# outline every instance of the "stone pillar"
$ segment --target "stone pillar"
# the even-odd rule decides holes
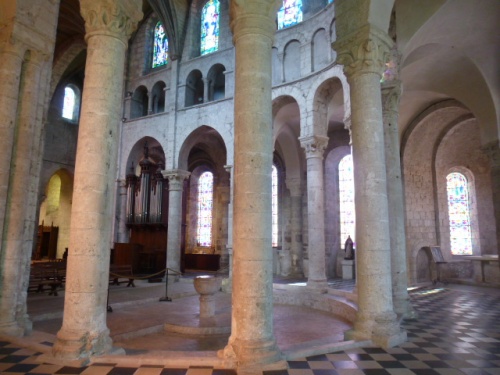
[[[190,172],[177,169],[162,171],[164,178],[168,178],[169,184],[168,183],[169,195],[167,240],[167,256],[166,267],[175,273],[180,273],[181,263],[180,265],[181,255],[181,237],[182,229],[181,225],[182,221],[182,199],[184,180],[190,176]],[[168,276],[175,280],[178,280],[178,274],[172,274]]]
[[[203,99],[203,103],[208,103],[211,92],[211,80],[205,77],[201,80],[203,80],[204,86]]]
[[[286,185],[290,192],[291,210],[291,272],[293,276],[303,277],[302,260],[303,255],[302,252],[302,235],[301,231],[302,215],[301,209],[302,203],[302,195],[301,182],[300,178],[286,179]]]
[[[23,58],[24,52],[20,46],[16,44],[12,45],[6,41],[0,47],[0,56],[2,63],[0,66],[0,93],[0,125],[0,149],[4,151],[0,161],[0,244],[2,243],[4,223],[8,197],[11,161],[15,130],[17,120],[16,120],[19,97],[21,71],[23,64]]]
[[[392,282],[394,311],[405,318],[416,318],[416,312],[412,307],[407,289],[408,285],[405,222],[404,197],[400,156],[398,121],[398,112],[401,89],[401,83],[398,79],[384,83],[382,87],[382,98],[384,129],[388,206],[391,255]]]
[[[102,354],[111,351],[112,343],[106,323],[108,282],[110,253],[109,243],[113,224],[113,207],[115,199],[115,172],[117,159],[119,129],[121,117],[121,103],[126,49],[129,37],[142,17],[142,0],[124,0],[119,2],[108,0],[80,0],[81,13],[86,23],[87,56],[76,160],[70,238],[70,249],[68,259],[63,324],[53,348],[53,355],[64,360],[74,360],[86,363],[90,356]]]
[[[344,69],[350,88],[352,131],[352,142],[354,169],[356,220],[356,252],[358,299],[358,312],[353,331],[349,332],[346,336],[351,339],[371,339],[377,345],[388,347],[398,344],[406,340],[406,332],[401,332],[396,315],[393,310],[391,272],[391,259],[388,204],[381,97],[380,79],[392,41],[386,33],[370,25],[366,25],[334,43],[338,54],[337,62],[344,65]]]
[[[322,293],[327,291],[325,247],[324,203],[324,178],[323,155],[325,149],[328,143],[328,137],[314,135],[298,139],[305,151],[307,163],[307,204],[308,210],[307,214],[308,220],[308,287]]]
[[[228,258],[228,262],[229,268],[227,281],[223,279],[223,290],[226,292],[231,292],[232,290],[233,261],[233,184],[232,165],[225,165],[224,168],[229,174],[229,196],[227,221],[228,229],[228,237],[226,246],[226,250]]]
[[[4,225],[0,229],[3,233],[1,244],[2,262],[1,282],[2,288],[0,303],[0,332],[16,336],[21,336],[31,330],[31,323],[27,317],[26,308],[26,297],[27,284],[21,279],[29,275],[29,261],[32,249],[34,230],[34,212],[36,212],[36,201],[39,171],[35,174],[37,160],[40,160],[40,149],[39,144],[42,125],[41,119],[37,119],[40,101],[38,95],[43,96],[41,86],[41,77],[43,62],[43,55],[30,51],[21,65],[22,71],[20,83],[15,92],[19,97],[19,106],[15,103],[14,108],[17,108],[17,112],[8,124],[12,131],[6,131],[7,139],[2,141],[10,143],[10,147],[5,149],[7,153],[6,159],[10,159],[10,173],[6,173],[7,181],[4,211]],[[11,61],[18,60],[11,54]]]
[[[230,22],[235,50],[234,141],[234,210],[233,233],[234,254],[233,263],[232,332],[227,346],[219,354],[240,368],[272,364],[286,369],[286,365],[277,346],[273,329],[271,203],[271,174],[273,151],[272,137],[271,50],[276,27],[275,22],[276,12],[281,2],[275,0],[239,0],[230,2]]]
[[[493,141],[482,148],[483,152],[485,152],[488,156],[490,160],[490,168],[491,184],[493,203],[493,207],[494,215],[496,223],[496,237],[497,243],[498,253],[500,257],[500,246],[498,246],[500,243],[500,146],[498,141]]]
[[[126,214],[127,216],[127,184],[126,180],[117,180],[118,197],[117,201],[118,209],[118,216],[117,221],[115,225],[117,229],[116,238],[117,243],[127,243],[129,240],[129,230],[126,225],[127,221]]]

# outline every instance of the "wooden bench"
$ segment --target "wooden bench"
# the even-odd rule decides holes
[[[127,282],[127,287],[135,287],[134,281],[135,279],[131,265],[110,265],[110,273],[109,277],[111,285],[117,285]],[[125,280],[119,280],[121,279],[127,279]]]
[[[37,293],[43,293],[46,287],[49,287],[49,295],[59,296],[58,295],[57,289],[63,286],[63,280],[58,275],[58,270],[54,268],[42,266],[33,266],[30,271],[30,275],[28,288],[28,292],[33,291]]]

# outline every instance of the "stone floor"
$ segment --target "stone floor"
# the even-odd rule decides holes
[[[137,288],[111,287],[110,305],[114,311],[108,314],[108,323],[114,343],[126,349],[127,356],[107,356],[94,361],[90,366],[80,368],[55,364],[40,354],[49,352],[61,323],[64,291],[57,297],[33,294],[28,297],[29,312],[34,321],[34,334],[24,339],[0,338],[0,374],[44,374],[147,375],[212,375],[235,374],[234,370],[223,369],[209,361],[204,365],[197,361],[195,366],[175,360],[175,352],[214,350],[222,348],[227,341],[228,334],[205,337],[191,337],[163,332],[163,322],[181,320],[185,325],[196,324],[198,303],[192,284],[188,280],[170,286],[169,295],[173,302],[159,302],[159,297],[165,296],[165,285],[137,282]],[[428,286],[409,291],[412,301],[419,314],[419,319],[402,323],[408,334],[408,342],[387,350],[366,346],[335,351],[327,354],[299,357],[288,361],[288,371],[265,371],[265,375],[330,375],[383,374],[402,375],[411,374],[428,375],[439,374],[443,375],[466,374],[471,375],[500,374],[500,289],[450,285],[436,287]],[[313,346],[325,339],[341,341],[343,331],[349,328],[349,323],[322,312],[301,307],[275,305],[274,325],[277,342],[284,352],[298,346]],[[218,324],[228,324],[230,305],[228,295],[220,293],[217,297]],[[330,284],[331,288],[350,290],[354,283],[334,280]],[[150,361],[157,355],[162,361]],[[292,283],[281,279],[280,283]]]

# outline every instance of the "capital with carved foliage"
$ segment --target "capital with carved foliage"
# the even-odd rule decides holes
[[[391,50],[394,44],[391,38],[384,32],[371,25],[365,25],[349,35],[331,44],[337,53],[337,63],[342,64],[344,68],[344,71],[348,78],[361,74],[372,73],[381,76],[391,56]]]
[[[163,177],[168,179],[169,183],[169,191],[179,191],[183,189],[183,183],[185,179],[189,178],[189,177],[191,173],[190,172],[178,169],[174,169],[170,170],[165,170],[161,171]]]
[[[143,18],[142,7],[142,0],[80,0],[80,12],[85,21],[86,36],[85,37],[86,40],[94,35],[108,35],[120,39],[126,46],[128,40],[132,33],[136,28],[139,21]]]
[[[301,142],[301,147],[305,149],[306,158],[322,158],[325,150],[328,144],[329,138],[324,136],[314,135],[299,138],[300,144]]]

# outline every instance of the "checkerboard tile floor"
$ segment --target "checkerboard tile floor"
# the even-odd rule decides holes
[[[281,371],[265,371],[264,375],[409,375],[500,375],[500,299],[497,293],[489,293],[487,288],[481,293],[454,290],[443,288],[425,288],[409,293],[415,308],[419,314],[418,320],[404,322],[403,326],[407,330],[409,340],[397,347],[386,350],[378,348],[360,348],[288,361],[289,369]],[[192,367],[185,369],[166,368],[159,366],[123,367],[115,363],[96,363],[84,368],[76,368],[36,362],[36,358],[40,353],[17,347],[5,341],[0,341],[0,374],[12,375],[17,374],[42,375],[49,374],[120,375],[236,375],[236,371],[199,367]]]

